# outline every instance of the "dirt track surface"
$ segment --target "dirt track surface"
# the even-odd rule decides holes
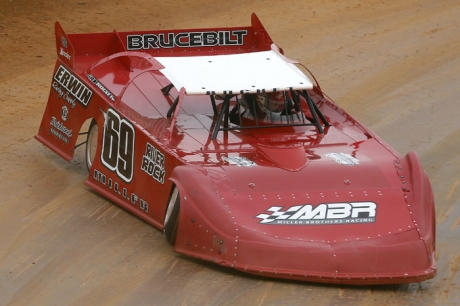
[[[0,193],[0,305],[307,305],[457,305],[460,300],[460,106],[460,3],[456,0],[356,1],[233,1],[177,1],[90,1],[86,0],[54,1],[0,0]],[[334,286],[274,280],[252,276],[175,254],[159,231],[83,186],[86,172],[82,149],[78,150],[73,161],[67,163],[34,140],[48,96],[55,59],[54,22],[59,19],[67,33],[208,27],[249,25],[251,12],[256,12],[272,37],[284,50],[288,57],[300,60],[313,71],[324,91],[355,117],[383,138],[402,154],[416,150],[431,180],[436,197],[438,274],[434,279],[418,284],[396,286],[360,287]]]

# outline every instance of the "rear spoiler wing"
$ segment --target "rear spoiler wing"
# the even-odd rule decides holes
[[[55,25],[56,41],[56,49],[58,58],[71,68],[74,68],[76,57],[91,56],[109,56],[116,53],[128,51],[144,52],[156,56],[185,56],[242,53],[271,50],[272,40],[254,12],[251,16],[251,26],[224,28],[211,28],[172,30],[135,31],[123,32],[116,31],[105,33],[66,34],[58,21]]]

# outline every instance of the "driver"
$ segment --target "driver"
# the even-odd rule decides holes
[[[273,122],[273,120],[278,120],[283,121],[281,116],[294,113],[295,111],[292,100],[291,100],[286,92],[263,92],[262,93],[252,94],[243,94],[239,100],[238,98],[238,104],[242,106],[239,117],[254,120],[262,120],[268,122]],[[230,115],[230,121],[239,125],[239,121],[237,112],[240,108],[234,107]]]
[[[258,103],[260,108],[266,112],[269,111],[269,112],[280,113],[284,110],[285,104],[284,93],[282,92],[272,92],[268,93],[260,93],[256,95],[256,100]]]

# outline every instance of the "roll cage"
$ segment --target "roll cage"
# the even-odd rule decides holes
[[[320,134],[324,133],[322,124],[328,126],[329,124],[306,90],[296,91],[290,90],[285,101],[284,110],[290,109],[280,114],[273,112],[269,109],[266,109],[267,116],[261,120],[256,114],[256,106],[253,102],[247,109],[251,114],[251,119],[249,123],[243,117],[244,112],[240,111],[243,107],[238,100],[230,111],[230,102],[237,95],[225,95],[223,104],[220,110],[217,114],[216,124],[212,133],[212,139],[216,138],[219,131],[268,128],[286,126],[315,126]],[[211,96],[211,101],[213,105],[213,109],[217,109],[214,96]],[[303,98],[306,103],[302,103],[301,98]],[[307,113],[311,114],[311,117],[306,115]]]
[[[285,92],[286,99],[284,109],[289,111],[279,114],[267,109],[265,118],[259,118],[256,114],[256,103],[243,106],[238,97],[244,94],[209,95],[215,120],[211,139],[215,139],[220,131],[255,129],[292,126],[315,126],[320,134],[324,133],[323,125],[328,127],[330,124],[313,101],[307,90],[291,90]],[[180,108],[184,95],[179,94],[174,100],[167,113],[167,117],[173,119],[171,124],[175,124],[178,107]],[[172,83],[162,88],[163,95],[168,95],[170,91],[174,86]],[[218,106],[216,101],[216,97],[223,100],[222,104]],[[244,119],[244,111],[249,112],[249,119]]]

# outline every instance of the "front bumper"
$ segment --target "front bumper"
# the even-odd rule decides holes
[[[192,239],[182,239],[175,247],[178,252],[207,260],[242,271],[267,277],[325,283],[360,285],[389,284],[397,284],[421,282],[434,277],[437,270],[433,251],[426,246],[428,242],[421,239],[415,228],[407,231],[375,239],[342,242],[326,241],[318,242],[277,239],[273,237],[264,237],[258,242],[241,239],[225,239],[214,236],[212,246],[206,247]]]
[[[233,263],[233,267],[250,273],[274,277],[307,281],[329,283],[356,284],[394,284],[420,282],[434,277],[436,270],[434,253],[430,253],[425,241],[421,240],[415,229],[377,239],[362,240],[343,242],[298,242],[270,244],[240,241],[238,247],[238,261]]]

